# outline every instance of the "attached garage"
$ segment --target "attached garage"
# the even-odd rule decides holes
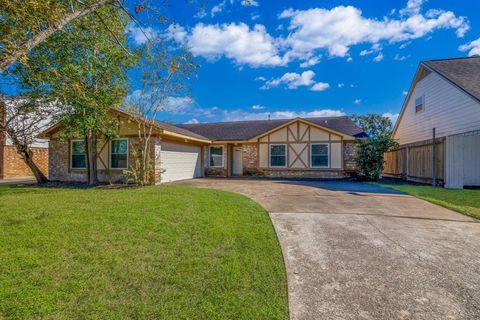
[[[160,156],[161,174],[161,182],[163,183],[200,177],[202,176],[201,161],[201,146],[195,145],[190,145],[173,142],[162,141],[161,144]]]

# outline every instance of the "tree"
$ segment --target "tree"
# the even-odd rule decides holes
[[[0,36],[0,72],[4,72],[14,63],[18,61],[26,62],[28,52],[76,19],[83,17],[101,8],[102,6],[115,3],[115,0],[74,1],[46,0],[26,0],[20,1],[4,0],[0,0]]]
[[[390,119],[381,115],[375,114],[369,114],[365,115],[357,115],[353,117],[358,126],[363,129],[366,134],[370,137],[375,137],[384,136],[382,137],[390,136],[392,129],[392,123]]]
[[[52,35],[45,42],[31,50],[25,63],[16,65],[13,72],[19,79],[26,96],[48,98],[56,101],[63,107],[62,114],[59,118],[60,124],[63,128],[64,137],[77,136],[84,138],[87,152],[87,161],[88,183],[92,185],[98,183],[97,170],[96,166],[98,157],[97,146],[99,139],[108,139],[114,136],[116,132],[116,123],[109,114],[110,108],[119,106],[127,93],[127,71],[137,62],[137,55],[126,49],[125,29],[129,20],[123,11],[111,6],[106,6],[96,11],[97,16],[85,16],[74,21],[69,25],[65,27],[63,32]]]
[[[36,165],[33,158],[33,153],[30,147],[35,140],[38,133],[46,129],[50,124],[52,119],[58,116],[60,109],[53,104],[51,105],[44,104],[40,106],[32,105],[28,99],[20,99],[2,96],[0,98],[0,119],[4,119],[0,123],[0,132],[5,132],[11,140],[16,149],[17,153],[21,156],[26,165],[30,168],[36,179],[40,184],[49,180]]]
[[[369,115],[354,116],[354,120],[360,128],[362,128],[368,135],[368,137],[363,139],[357,139],[358,152],[357,155],[356,162],[360,175],[366,179],[375,181],[379,179],[384,168],[384,153],[390,150],[390,149],[398,147],[398,143],[391,138],[392,123],[389,118],[374,114],[367,114]]]
[[[145,49],[146,53],[142,60],[141,69],[143,80],[142,88],[129,97],[125,103],[124,110],[133,115],[137,125],[137,134],[139,142],[138,146],[134,150],[134,155],[135,161],[125,173],[135,182],[140,185],[148,184],[152,182],[154,160],[150,151],[152,147],[152,135],[156,126],[156,119],[160,112],[166,110],[171,100],[180,94],[184,95],[187,89],[186,82],[196,69],[197,66],[192,62],[192,54],[180,48],[172,51],[172,47],[167,40],[158,37],[148,42]]]

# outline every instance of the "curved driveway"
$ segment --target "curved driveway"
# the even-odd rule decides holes
[[[269,212],[280,241],[287,269],[290,313],[292,319],[480,319],[480,225],[476,220],[412,197],[368,184],[332,181],[328,182],[273,181],[263,180],[197,179],[181,182],[180,184],[222,189],[247,195],[262,204]]]

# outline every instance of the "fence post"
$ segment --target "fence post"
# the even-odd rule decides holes
[[[432,144],[432,186],[435,187],[436,187],[436,130],[434,127],[432,133],[433,137]]]

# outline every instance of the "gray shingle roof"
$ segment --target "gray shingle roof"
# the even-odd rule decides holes
[[[205,140],[210,140],[209,138],[188,130],[179,126],[170,124],[165,122],[157,121],[156,121],[160,127],[164,129],[164,130],[171,131],[171,132],[187,136],[194,138]]]
[[[216,141],[239,141],[248,140],[278,127],[292,120],[293,119],[277,119],[273,120],[259,120],[245,121],[223,122],[210,123],[190,124],[182,124],[176,126]],[[304,118],[306,120],[326,128],[348,135],[359,137],[365,136],[363,131],[354,123],[350,117],[344,116],[339,117]]]
[[[451,82],[479,101],[480,101],[480,57],[471,57],[467,58],[462,58],[424,61],[423,64],[432,69]]]

